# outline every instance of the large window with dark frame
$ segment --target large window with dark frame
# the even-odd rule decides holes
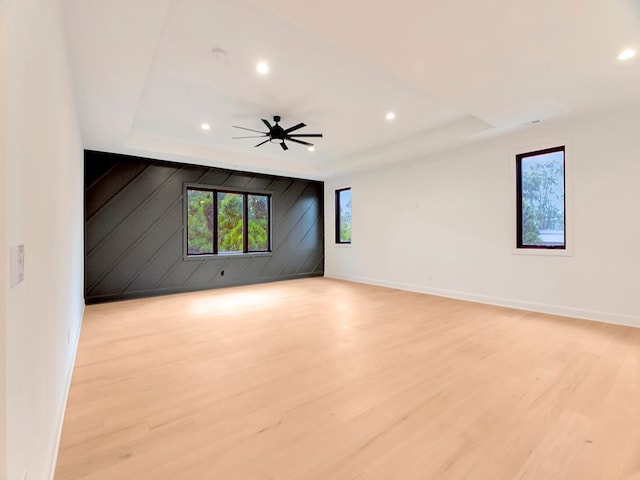
[[[520,154],[516,156],[517,208],[517,249],[566,249],[565,166],[565,146],[560,146],[552,148]]]
[[[351,188],[344,188],[335,191],[335,206],[336,210],[335,214],[336,224],[335,230],[336,234],[336,243],[341,244],[351,244],[351,210]]]
[[[186,222],[187,226],[186,241],[187,256],[226,254],[241,254],[261,252],[269,252],[271,248],[270,236],[271,202],[271,194],[233,191],[202,186],[188,186],[186,190]]]

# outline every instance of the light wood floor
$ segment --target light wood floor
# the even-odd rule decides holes
[[[92,306],[86,312],[66,415],[55,480],[231,480],[254,479],[303,480],[519,479],[640,480],[640,330],[562,318],[320,278]]]

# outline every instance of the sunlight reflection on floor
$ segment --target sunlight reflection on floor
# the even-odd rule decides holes
[[[214,295],[196,299],[190,304],[189,313],[196,315],[212,315],[231,314],[241,312],[245,313],[256,310],[263,310],[266,308],[275,306],[282,302],[282,296],[273,291],[265,292],[256,291],[252,292],[248,291],[240,291],[236,292],[218,292]]]

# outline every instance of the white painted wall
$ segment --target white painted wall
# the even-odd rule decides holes
[[[6,245],[6,187],[7,127],[7,78],[8,74],[7,63],[7,42],[8,38],[7,29],[6,0],[0,0],[0,274],[0,413],[0,478],[6,478],[6,353],[6,305],[5,300],[8,275],[6,266],[8,249]]]
[[[326,276],[356,281],[590,319],[640,326],[640,224],[637,220],[640,206],[640,135],[640,109],[635,108],[574,119],[540,124],[499,139],[486,140],[468,147],[408,162],[403,166],[326,181]],[[538,256],[514,254],[515,234],[515,153],[555,146],[566,142],[569,181],[572,188],[567,200],[572,208],[569,228],[572,256]],[[353,244],[349,247],[334,245],[334,189],[351,185],[353,192]]]
[[[0,203],[3,211],[2,229],[7,236],[2,252],[4,278],[8,279],[8,247],[14,245],[25,244],[25,281],[12,289],[5,283],[2,287],[6,303],[3,313],[6,335],[2,346],[6,360],[6,431],[1,432],[6,438],[7,480],[22,480],[26,468],[30,480],[51,478],[66,395],[83,309],[83,155],[69,73],[58,0],[3,0],[8,28],[7,38],[8,57],[2,61],[2,70],[7,74],[8,96],[5,108],[6,118],[5,132],[7,140],[5,170],[0,170],[0,189],[7,198]]]

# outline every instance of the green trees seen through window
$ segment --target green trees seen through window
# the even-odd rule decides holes
[[[264,195],[251,195],[248,196],[248,247],[249,251],[267,251],[269,247],[269,198]]]
[[[351,188],[346,188],[344,189],[336,190],[336,243],[351,243],[351,213],[352,209],[351,204]]]
[[[198,188],[187,188],[187,255],[263,252],[269,251],[270,247],[269,235],[270,195],[256,194],[210,190]]]
[[[187,213],[188,221],[188,254],[192,255],[212,253],[213,249],[213,192],[193,189],[188,189],[187,193],[188,199]]]
[[[243,194],[234,193],[218,192],[218,212],[217,216],[218,234],[218,253],[243,252]]]

